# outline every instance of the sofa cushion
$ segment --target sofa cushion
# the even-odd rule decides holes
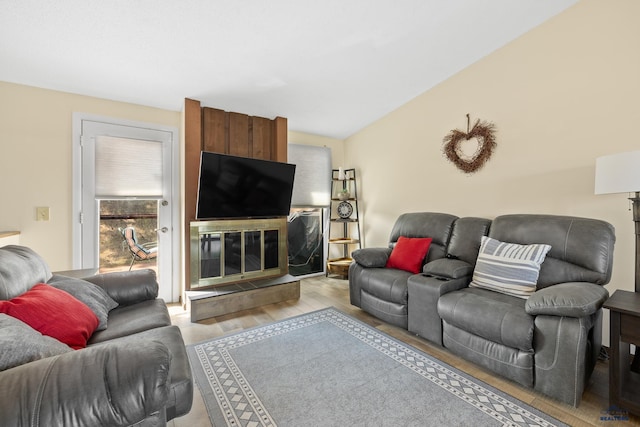
[[[406,304],[390,302],[372,295],[363,290],[361,296],[361,308],[365,311],[383,321],[406,330],[408,326],[408,305]]]
[[[126,306],[120,306],[109,312],[108,328],[104,330],[95,332],[91,337],[89,341],[89,345],[130,335],[151,329],[171,325],[171,320],[165,302],[161,299],[153,299]]]
[[[103,330],[107,328],[108,313],[119,305],[103,289],[96,285],[87,281],[58,275],[54,275],[48,284],[64,291],[75,297],[89,307],[99,319],[98,331]]]
[[[468,332],[445,322],[443,324],[443,344],[449,350],[477,364],[527,387],[534,387],[535,356],[533,351],[523,351],[519,349],[503,345]]]
[[[456,220],[454,224],[450,239],[447,246],[447,255],[465,261],[473,266],[477,258],[482,236],[487,236],[491,224],[491,220],[482,218],[468,217],[463,217]]]
[[[612,225],[603,221],[592,219],[566,216],[531,214],[515,214],[495,217],[490,228],[489,236],[498,240],[521,244],[544,243],[552,246],[540,270],[537,289],[541,289],[551,285],[568,282],[587,282],[604,285],[610,281],[612,270],[615,239],[615,231]]]
[[[427,261],[431,261],[445,256],[445,250],[449,240],[453,226],[457,216],[443,213],[427,212],[415,212],[401,214],[395,222],[390,235],[389,246],[393,248],[400,236],[409,237],[428,237],[433,239],[427,257]]]
[[[527,301],[525,307],[528,314],[539,315],[564,316],[582,318],[596,313],[602,306],[604,302],[608,299],[609,293],[604,287],[590,283],[577,283],[562,283],[542,289],[534,293]]]
[[[52,274],[45,260],[28,247],[13,245],[8,245],[0,248],[0,300],[8,300],[24,293],[37,283],[45,283],[51,278]]]
[[[46,284],[36,284],[27,292],[8,301],[0,301],[0,311],[21,320],[44,335],[50,336],[62,342],[75,349],[85,348],[89,338],[98,326],[99,322],[98,318],[86,305],[69,294]]]
[[[360,275],[361,289],[374,296],[382,300],[402,305],[407,304],[408,298],[408,291],[407,280],[413,274],[403,270],[383,268],[366,270]]]
[[[183,339],[179,328],[174,325],[151,329],[118,339],[114,342],[129,342],[133,347],[139,342],[157,341],[163,343],[168,349],[171,355],[171,361],[169,374],[170,382],[169,398],[166,404],[167,418],[171,419],[177,416],[183,415],[189,412],[192,403],[193,387],[191,369]],[[95,345],[110,345],[110,341],[104,343]]]
[[[473,271],[473,267],[465,261],[456,259],[442,258],[430,262],[424,266],[423,271],[424,274],[431,275],[436,277],[456,279],[471,275]]]
[[[425,258],[429,250],[432,240],[431,238],[411,238],[400,236],[389,257],[386,263],[386,268],[394,268],[407,271],[416,274],[420,272]]]
[[[356,262],[364,267],[371,268],[384,268],[391,253],[392,249],[388,248],[364,248],[354,250],[351,255],[355,262]]]
[[[43,335],[20,320],[0,312],[0,349],[0,371],[1,371],[40,359],[72,351],[70,347],[53,338]]]
[[[117,302],[120,306],[132,305],[140,302],[157,298],[159,289],[159,286],[156,279],[156,271],[149,269],[140,269],[142,270],[124,271],[99,274],[83,279],[99,286],[107,292],[111,298]]]
[[[438,303],[438,313],[442,319],[448,323],[472,334],[502,345],[524,351],[533,351],[534,317],[529,315],[525,312],[525,300],[511,296],[487,290],[476,288],[466,288],[440,296]]]
[[[522,245],[502,242],[483,235],[478,257],[470,286],[483,288],[522,298],[527,298],[536,291],[537,280],[539,275],[540,267],[552,246],[544,244],[538,244]]]

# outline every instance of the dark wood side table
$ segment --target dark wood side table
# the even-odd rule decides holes
[[[610,310],[610,333],[609,404],[614,405],[640,416],[640,374],[630,371],[631,363],[630,344],[636,345],[636,352],[640,351],[640,293],[616,290],[612,296],[605,302],[604,307]]]

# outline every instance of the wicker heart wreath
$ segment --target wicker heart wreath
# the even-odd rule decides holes
[[[469,128],[469,114],[467,114],[467,132],[465,133],[456,129],[452,130],[443,140],[444,146],[443,151],[446,157],[457,167],[462,171],[466,173],[473,173],[480,169],[488,160],[496,146],[495,137],[495,125],[489,122],[482,122],[478,119],[470,131]],[[478,146],[476,152],[469,158],[462,158],[463,153],[460,146],[463,141],[467,141],[474,138],[478,141]]]

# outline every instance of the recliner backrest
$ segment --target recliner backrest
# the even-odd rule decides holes
[[[39,283],[46,283],[52,276],[49,266],[40,256],[31,249],[27,247],[16,245],[8,245],[0,248],[0,300],[9,300],[24,293]]]
[[[475,266],[478,254],[482,236],[486,236],[489,232],[491,224],[491,220],[483,218],[469,217],[463,217],[457,219],[454,224],[453,228],[446,251],[447,256],[462,260],[468,263],[472,266]]]
[[[611,278],[615,237],[615,231],[612,225],[604,221],[593,219],[565,216],[526,214],[503,215],[494,219],[490,228],[489,237],[505,242],[521,244],[532,244],[539,243],[551,245],[551,249],[542,263],[538,280],[538,289],[565,282],[589,282],[601,285],[607,284]]]
[[[454,223],[458,217],[453,215],[443,213],[421,212],[416,213],[406,213],[399,216],[394,225],[391,232],[389,247],[393,248],[400,236],[409,237],[429,237],[433,239],[427,255],[426,262],[445,257],[445,250],[449,240]]]

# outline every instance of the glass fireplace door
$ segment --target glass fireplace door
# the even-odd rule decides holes
[[[286,227],[286,218],[272,218],[270,219],[195,221],[191,223],[190,237],[191,257],[191,273],[190,290],[194,289],[250,280],[280,276],[288,273]]]

